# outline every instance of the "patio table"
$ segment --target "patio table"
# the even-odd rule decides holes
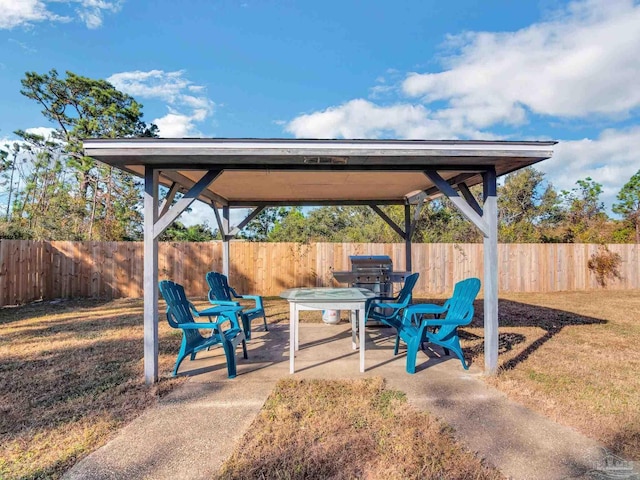
[[[360,373],[365,371],[365,306],[367,299],[376,296],[372,291],[362,288],[337,288],[317,287],[315,288],[294,288],[283,291],[279,296],[289,301],[290,307],[290,374],[295,373],[295,353],[299,346],[299,310],[349,310],[355,312],[355,318],[351,315],[352,341],[352,348],[356,350],[356,328],[359,328],[360,364]]]

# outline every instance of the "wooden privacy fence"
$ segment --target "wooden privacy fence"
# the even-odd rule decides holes
[[[53,299],[63,297],[142,297],[143,247],[142,242],[79,242],[0,240],[0,305],[16,305],[40,299]],[[288,243],[258,243],[237,241],[231,243],[231,283],[240,292],[275,296],[284,289],[299,286],[332,286],[331,270],[349,270],[349,255],[383,254],[391,256],[396,270],[405,270],[404,244],[365,244],[331,243],[302,244]],[[499,288],[501,292],[540,292],[595,289],[601,288],[587,264],[592,255],[597,252],[599,246],[590,244],[499,244]],[[483,266],[482,244],[414,244],[412,253],[413,269],[422,275],[415,291],[417,296],[448,294],[456,281],[471,276],[482,278]],[[220,242],[196,243],[171,243],[160,243],[159,254],[159,277],[171,279],[184,285],[187,293],[195,298],[207,295],[205,275],[209,270],[222,270],[222,246]],[[610,251],[621,255],[620,279],[608,281],[607,289],[640,289],[640,257],[638,244],[607,245]]]

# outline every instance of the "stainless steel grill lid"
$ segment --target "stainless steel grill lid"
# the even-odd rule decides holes
[[[354,256],[349,257],[351,264],[351,271],[334,271],[333,275],[337,282],[348,283],[355,285],[371,288],[364,284],[373,284],[390,283],[393,270],[393,264],[390,256],[382,255]],[[378,285],[377,289],[381,288]]]
[[[374,255],[372,256],[351,256],[349,257],[351,264],[352,271],[357,271],[363,269],[369,269],[373,268],[385,270],[392,270],[393,266],[392,261],[390,257],[385,255]]]

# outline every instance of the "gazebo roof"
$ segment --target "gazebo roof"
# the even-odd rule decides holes
[[[440,193],[428,176],[415,173],[433,170],[454,187],[463,182],[469,187],[482,182],[482,172],[495,167],[497,177],[546,159],[552,155],[554,142],[548,141],[525,142],[507,141],[357,140],[246,139],[89,139],[84,142],[86,155],[144,178],[145,165],[160,169],[159,183],[166,186],[176,184],[182,193],[192,187],[208,170],[220,170],[220,174],[198,197],[205,202],[234,207],[269,205],[376,204],[413,204],[421,191],[434,196]]]

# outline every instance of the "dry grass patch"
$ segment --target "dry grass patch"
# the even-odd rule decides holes
[[[415,411],[408,405],[404,394],[398,391],[385,389],[382,378],[372,378],[358,381],[281,380],[232,456],[222,468],[219,479],[349,479],[356,478],[379,479],[494,479],[503,478],[499,472],[483,465],[481,461],[455,443],[449,429],[425,414]]]
[[[499,376],[486,380],[523,404],[558,422],[575,428],[592,438],[599,440],[614,452],[632,460],[640,460],[640,348],[640,291],[601,291],[575,292],[502,294],[499,307],[500,335]],[[478,366],[483,367],[482,302],[476,304],[477,317],[470,328],[465,328],[461,336],[466,355]]]
[[[181,340],[163,321],[160,325],[160,371],[164,379],[153,388],[145,387],[143,377],[143,351],[142,302],[138,300],[99,301],[84,300],[55,303],[44,302],[21,307],[0,309],[0,478],[6,480],[15,479],[58,478],[79,459],[107,441],[115,432],[183,380],[168,378]]]

